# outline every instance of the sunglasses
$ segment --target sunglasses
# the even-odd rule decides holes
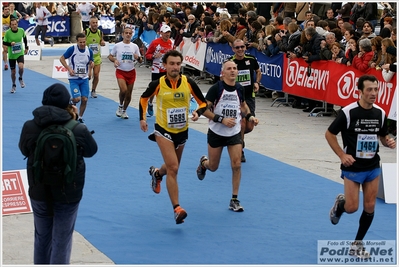
[[[243,46],[236,46],[233,48],[238,49],[244,49],[245,47],[245,45],[241,45]]]

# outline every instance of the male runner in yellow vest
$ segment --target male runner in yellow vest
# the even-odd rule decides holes
[[[86,43],[89,48],[93,51],[94,63],[93,75],[91,95],[92,98],[97,98],[96,91],[97,86],[99,81],[99,77],[101,66],[102,61],[101,54],[101,46],[105,46],[105,42],[103,39],[103,33],[98,28],[98,18],[93,15],[90,19],[90,27],[85,30],[86,38]]]

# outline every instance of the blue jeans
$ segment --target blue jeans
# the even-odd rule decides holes
[[[33,211],[35,232],[34,245],[34,264],[70,264],[70,259],[72,247],[72,237],[77,216],[79,204],[79,202],[71,203],[64,203],[54,202],[54,216],[48,216],[48,207],[47,202],[38,201],[31,199],[31,203]]]

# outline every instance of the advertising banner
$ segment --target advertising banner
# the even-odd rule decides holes
[[[68,16],[61,16],[55,15],[57,16],[52,16],[48,18],[49,23],[47,27],[47,29],[46,36],[57,37],[69,37],[70,35],[70,17]],[[35,36],[36,21],[32,18],[28,20],[23,19],[19,20],[18,25],[20,27],[24,29],[27,36],[31,35]]]

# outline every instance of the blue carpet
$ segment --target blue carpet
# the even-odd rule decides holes
[[[159,166],[163,162],[157,145],[146,138],[152,130],[154,118],[149,119],[150,130],[145,134],[139,129],[138,110],[129,107],[129,120],[118,119],[114,114],[118,104],[101,96],[94,100],[89,99],[85,117],[87,127],[95,132],[94,136],[99,146],[98,154],[87,160],[86,184],[75,229],[117,264],[317,264],[317,240],[352,240],[356,233],[361,209],[353,215],[344,214],[338,226],[333,226],[329,221],[328,212],[337,194],[343,191],[343,186],[322,177],[246,149],[247,162],[242,165],[242,179],[239,198],[245,209],[244,213],[235,213],[227,210],[231,193],[231,173],[227,150],[223,152],[219,170],[214,173],[209,172],[203,181],[198,180],[195,172],[200,156],[207,153],[206,135],[191,129],[179,172],[180,203],[189,213],[184,224],[176,225],[173,218],[173,212],[164,182],[161,193],[157,196],[150,188],[149,165]],[[32,117],[33,108],[41,105],[42,91],[56,80],[26,69],[25,73],[26,89],[18,89],[16,94],[9,94],[10,78],[7,72],[3,78],[3,170],[24,169],[26,164],[17,146],[22,124]],[[367,235],[367,240],[396,240],[396,205],[388,205],[378,198],[374,221]]]

